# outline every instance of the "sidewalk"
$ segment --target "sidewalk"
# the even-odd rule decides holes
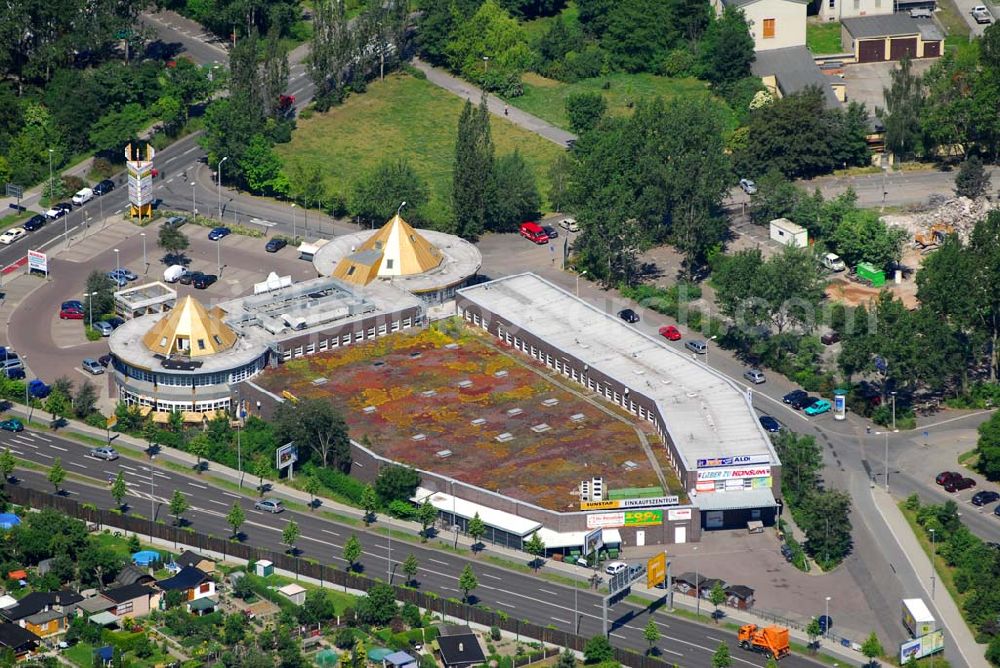
[[[945,642],[957,650],[970,668],[990,668],[985,658],[986,645],[976,643],[974,636],[962,617],[955,602],[945,587],[939,582],[935,588],[935,597],[931,599],[931,592],[927,586],[936,575],[930,561],[893,498],[880,487],[875,486],[872,490],[872,499],[895,540],[899,544],[911,566],[918,575],[925,601],[930,602],[932,608],[936,608],[937,615],[946,633]]]
[[[542,119],[509,105],[499,98],[491,94],[487,98],[487,106],[491,113],[519,126],[565,148],[569,142],[577,139],[576,135],[557,127]],[[427,63],[418,58],[413,58],[412,65],[426,74],[428,81],[458,96],[469,100],[474,104],[478,104],[483,94],[482,90],[471,83],[465,81]]]

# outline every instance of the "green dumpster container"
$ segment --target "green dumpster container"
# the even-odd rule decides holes
[[[857,265],[856,272],[859,278],[866,280],[874,287],[880,287],[884,286],[886,281],[884,272],[871,264],[866,262],[862,262]]]

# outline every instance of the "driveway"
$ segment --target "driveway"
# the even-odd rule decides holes
[[[852,64],[844,67],[844,77],[847,87],[847,100],[864,103],[870,114],[874,115],[876,108],[885,108],[884,89],[891,85],[891,72],[898,67],[898,62]],[[912,61],[911,70],[916,74],[920,75],[926,72],[937,59],[916,59]]]

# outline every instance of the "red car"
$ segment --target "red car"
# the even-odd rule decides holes
[[[945,491],[952,493],[971,488],[976,486],[976,480],[969,478],[962,477],[948,482],[944,487]]]
[[[533,222],[523,222],[520,227],[520,234],[527,239],[539,245],[548,243],[549,237],[539,225]]]
[[[961,474],[956,472],[946,471],[938,474],[935,480],[937,484],[943,486],[949,483],[962,478]]]
[[[659,328],[659,334],[670,341],[676,341],[681,339],[682,335],[676,327],[672,325],[664,326]]]
[[[84,315],[83,311],[70,308],[62,309],[59,314],[60,319],[84,320]]]

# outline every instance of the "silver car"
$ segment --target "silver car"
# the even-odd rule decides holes
[[[94,448],[90,449],[89,453],[92,457],[108,461],[112,461],[117,459],[119,455],[115,449],[106,445],[105,447]]]
[[[105,368],[98,361],[91,358],[87,358],[83,360],[81,365],[82,369],[93,375],[105,374]]]
[[[258,510],[273,513],[279,513],[283,511],[284,507],[281,500],[269,498],[257,501],[254,505],[254,508]]]
[[[93,323],[93,328],[98,332],[104,337],[109,337],[114,330],[114,327],[109,323],[105,321],[98,321]]]
[[[743,373],[743,377],[748,381],[754,384],[761,384],[766,381],[765,377],[762,371],[752,368],[747,370]]]

